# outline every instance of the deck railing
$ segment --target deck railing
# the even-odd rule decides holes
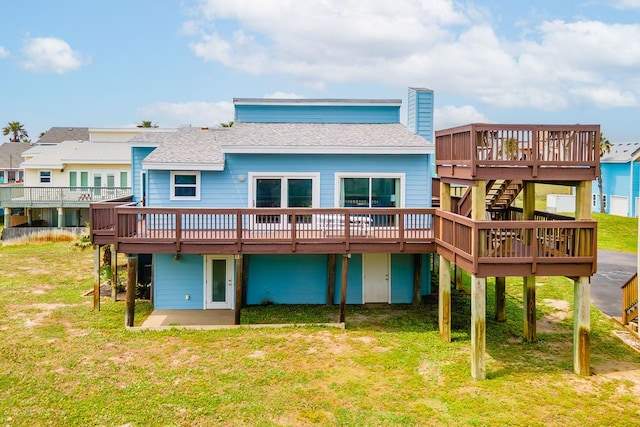
[[[467,267],[470,272],[479,272],[482,264],[530,264],[532,274],[536,274],[539,263],[578,263],[591,264],[591,274],[595,273],[596,241],[596,221],[556,220],[474,221],[469,218],[448,212],[438,211],[435,234],[439,253],[458,264]]]
[[[638,276],[636,272],[622,287],[623,296],[622,303],[622,324],[626,325],[635,318],[638,317]]]
[[[469,168],[471,177],[477,176],[478,168],[491,167],[532,167],[535,177],[539,168],[565,168],[569,167],[594,168],[595,174],[599,173],[599,147],[600,129],[598,125],[506,125],[473,124],[436,132],[437,169],[440,176],[448,176],[447,171],[451,172],[456,168]]]
[[[290,244],[293,252],[299,244],[337,243],[348,245],[352,243],[433,243],[432,227],[434,208],[414,209],[376,208],[369,209],[357,208],[325,209],[277,209],[273,208],[235,209],[161,208],[135,207],[131,204],[116,207],[109,203],[91,204],[91,231],[93,239],[108,237],[119,243],[126,244],[145,243],[159,245],[174,245],[177,253],[183,244],[202,244],[235,245],[236,249],[246,244]]]
[[[132,189],[128,187],[124,188],[90,187],[43,187],[27,187],[18,185],[0,187],[0,206],[5,207],[42,207],[53,206],[58,207],[71,206],[75,207],[82,206],[88,207],[89,203],[122,198],[132,194]]]
[[[471,272],[487,275],[497,275],[487,271],[488,266],[529,265],[531,274],[536,274],[539,265],[545,265],[548,273],[549,268],[569,268],[566,275],[575,270],[577,275],[590,275],[596,271],[596,221],[577,221],[555,215],[538,212],[535,220],[499,220],[477,221],[452,213],[430,208],[414,209],[380,208],[290,209],[261,208],[257,209],[217,209],[136,207],[132,204],[98,203],[91,205],[91,225],[92,241],[102,244],[114,243],[132,251],[144,246],[144,250],[171,252],[217,250],[235,253],[260,249],[267,253],[269,249],[283,253],[300,251],[315,246],[316,253],[322,250],[348,252],[354,247],[360,250],[371,251],[385,247],[400,252],[413,244],[412,250],[435,251]],[[512,214],[517,216],[519,210],[515,209]],[[574,264],[580,268],[570,270]]]

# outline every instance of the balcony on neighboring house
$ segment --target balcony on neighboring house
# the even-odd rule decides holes
[[[19,185],[0,186],[0,207],[7,208],[57,208],[61,207],[76,208],[88,208],[90,203],[116,199],[121,199],[132,196],[132,189],[128,187],[124,188],[90,187],[55,187],[51,186],[43,187],[27,187]]]

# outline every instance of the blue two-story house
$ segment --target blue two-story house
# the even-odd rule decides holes
[[[418,285],[421,296],[430,293],[429,256],[423,245],[412,250],[411,241],[397,243],[398,225],[416,237],[419,230],[430,229],[430,214],[398,215],[399,209],[430,207],[431,201],[433,92],[426,89],[409,89],[408,127],[400,123],[400,100],[305,99],[234,99],[235,115],[233,127],[217,129],[183,128],[165,132],[142,133],[131,140],[134,202],[145,207],[137,208],[132,242],[120,239],[118,252],[152,253],[154,309],[235,309],[240,294],[244,304],[320,304],[338,302],[342,263],[334,261],[336,254],[349,254],[347,304],[410,303],[415,299]],[[243,242],[231,238],[226,248],[219,244],[240,228]],[[370,244],[382,238],[394,247],[375,249]],[[219,243],[215,247],[205,244],[210,238]],[[243,261],[243,272],[238,272],[239,255]],[[380,208],[380,215],[370,215],[373,208]],[[120,219],[119,234],[126,227]],[[235,283],[241,273],[244,284]],[[345,230],[350,237],[344,245]],[[218,232],[220,237],[203,235]],[[343,208],[353,208],[347,216]]]
[[[631,217],[638,216],[638,208],[640,204],[640,142],[633,142],[629,143],[611,143],[611,150],[601,158],[601,170],[603,211],[610,214]],[[592,208],[593,212],[601,212],[601,205],[598,180],[593,182]]]

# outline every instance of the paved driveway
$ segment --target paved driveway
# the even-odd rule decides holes
[[[592,304],[609,316],[621,317],[622,313],[622,297],[621,286],[636,272],[637,266],[637,255],[633,253],[627,253],[599,250],[598,253],[598,272],[592,277],[591,288]]]

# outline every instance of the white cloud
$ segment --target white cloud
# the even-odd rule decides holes
[[[28,39],[23,49],[24,60],[21,65],[25,69],[29,71],[61,74],[78,69],[83,65],[89,63],[91,60],[83,58],[81,54],[73,50],[69,44],[64,40],[52,37],[39,38]]]
[[[637,71],[640,67],[640,24],[614,24],[586,20],[567,22],[559,20],[540,23],[530,28],[517,39],[509,39],[488,15],[490,11],[448,0],[421,1],[417,0],[374,0],[364,3],[358,0],[269,1],[265,0],[202,0],[199,18],[185,23],[186,32],[195,37],[189,46],[195,56],[250,74],[277,74],[295,77],[296,81],[319,89],[330,83],[362,82],[399,86],[429,86],[440,93],[476,97],[488,105],[505,108],[534,108],[546,111],[557,111],[588,102],[601,107],[626,107],[640,103],[640,90],[637,83]],[[637,7],[640,0],[619,0],[618,5]]]
[[[207,126],[212,127],[233,120],[234,114],[233,104],[229,102],[219,102],[215,103],[199,102],[172,103],[166,102],[158,102],[138,109],[137,113],[141,120],[150,120],[162,127],[176,127],[182,125],[190,125],[198,127],[203,126]]]
[[[486,116],[478,111],[472,106],[466,105],[461,107],[457,107],[452,105],[448,105],[434,110],[434,129],[444,129],[458,126],[470,123],[486,123],[490,122]]]
[[[620,9],[633,9],[640,8],[640,0],[618,0],[613,3],[613,7]]]
[[[2,46],[0,46],[0,58],[5,58],[9,56],[9,52]]]

